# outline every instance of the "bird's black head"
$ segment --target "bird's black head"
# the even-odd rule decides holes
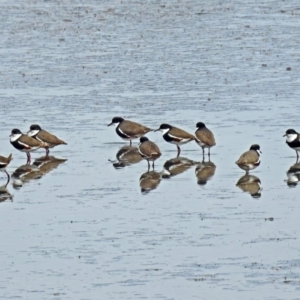
[[[173,127],[171,125],[163,123],[164,124],[161,124],[159,128],[153,131],[160,131],[158,130],[164,131],[169,130]]]
[[[30,130],[34,131],[33,130],[35,131],[36,130],[41,130],[41,127],[37,124],[33,124],[30,126]]]
[[[293,129],[289,129],[286,131],[286,135],[293,134],[297,134],[297,132]]]
[[[150,140],[146,137],[144,136],[140,138],[140,143],[142,143]]]
[[[111,122],[111,123],[106,126],[109,126],[113,124],[119,124],[120,123],[125,119],[121,117],[114,117]]]
[[[257,144],[253,144],[250,148],[250,150],[260,151],[260,146]]]
[[[200,128],[205,128],[206,127],[204,123],[202,122],[198,122],[196,125],[197,128],[202,129]]]
[[[18,129],[14,129],[11,131],[11,135],[20,134],[22,134],[20,130]]]
[[[159,129],[170,129],[173,127],[171,125],[163,123],[163,124],[160,125]]]

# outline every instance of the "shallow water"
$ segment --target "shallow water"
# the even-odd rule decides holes
[[[26,133],[31,123],[38,123],[66,141],[68,145],[52,149],[51,155],[67,161],[46,166],[36,163],[36,170],[21,178],[14,176],[6,188],[10,194],[1,202],[0,217],[2,246],[0,250],[0,299],[160,299],[291,299],[299,299],[300,282],[299,265],[299,189],[296,174],[286,174],[295,161],[295,153],[287,147],[282,136],[287,128],[297,128],[299,88],[299,6],[297,1],[266,1],[259,3],[252,1],[183,1],[148,2],[140,1],[67,1],[61,2],[37,1],[1,1],[2,32],[0,40],[1,155],[13,154],[13,160],[8,168],[10,174],[26,163],[26,155],[10,146],[8,135],[15,126]],[[212,150],[211,160],[215,167],[214,172],[201,173],[208,177],[206,185],[199,185],[195,170],[202,158],[201,149],[194,143],[183,145],[181,155],[186,163],[172,170],[171,176],[157,179],[157,174],[141,183],[140,178],[147,170],[147,162],[130,155],[125,162],[115,163],[117,152],[126,145],[107,124],[116,114],[156,129],[164,121],[194,133],[196,122],[203,121],[215,133],[217,145]],[[261,186],[236,187],[237,182],[245,174],[233,162],[254,143],[260,143],[262,152],[262,164],[250,174],[260,179]],[[149,133],[148,137],[159,145],[163,155],[156,162],[155,170],[161,173],[165,164],[176,156],[176,146],[165,143],[160,133]],[[45,154],[40,150],[32,154],[33,162]],[[0,176],[0,185],[6,185],[5,173]]]

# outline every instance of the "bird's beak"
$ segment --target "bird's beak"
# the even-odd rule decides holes
[[[261,153],[262,153],[261,149],[260,152]]]
[[[112,121],[111,123],[106,126],[110,126],[114,123]]]
[[[287,136],[287,134],[284,134],[283,137]]]
[[[159,128],[155,130],[153,131],[156,132],[160,130]]]

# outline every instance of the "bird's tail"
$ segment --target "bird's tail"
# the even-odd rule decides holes
[[[12,154],[10,154],[7,158],[8,164],[12,159]]]

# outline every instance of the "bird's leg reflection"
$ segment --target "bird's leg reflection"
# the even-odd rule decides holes
[[[8,182],[10,181],[10,176],[6,169],[3,171],[6,173]]]
[[[26,152],[27,156],[27,163],[25,164],[30,164],[31,162],[31,157],[30,152]]]
[[[181,150],[179,146],[177,145],[176,144],[177,148],[177,151],[178,149],[177,154],[177,158],[178,158],[181,152]]]

